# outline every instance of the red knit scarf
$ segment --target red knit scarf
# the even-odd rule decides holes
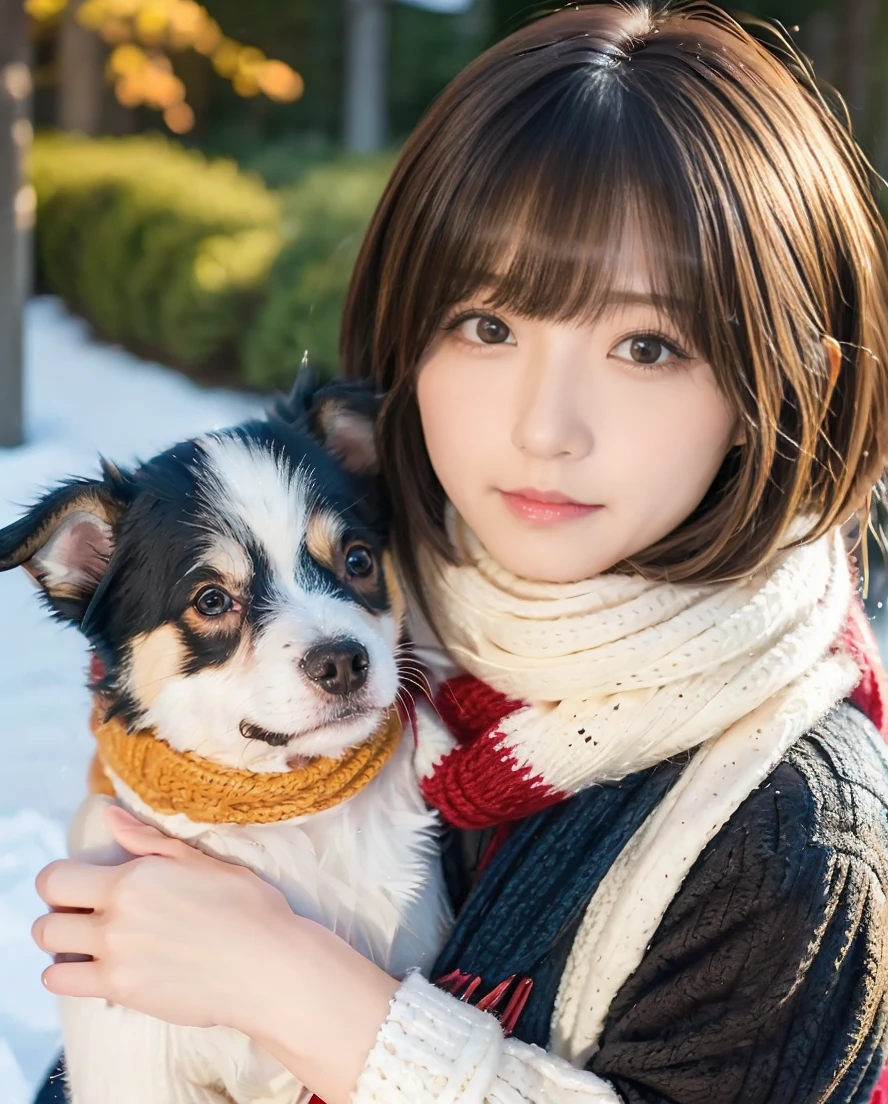
[[[435,764],[431,774],[422,779],[422,789],[427,801],[453,826],[465,829],[479,829],[506,824],[532,815],[570,795],[553,788],[529,766],[519,764],[504,744],[499,724],[524,704],[510,699],[471,676],[460,676],[442,684],[434,701],[444,723],[458,745]],[[875,638],[861,603],[856,598],[851,605],[842,640],[859,664],[862,674],[851,699],[888,740],[888,684]]]

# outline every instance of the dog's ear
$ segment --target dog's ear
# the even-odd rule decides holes
[[[335,380],[319,386],[306,357],[302,362],[289,397],[277,401],[273,410],[273,416],[289,425],[301,425],[308,429],[324,447],[347,471],[360,475],[375,476],[378,472],[378,459],[376,441],[376,424],[380,400],[373,388],[366,383]]]
[[[359,475],[376,476],[379,471],[376,431],[380,400],[377,394],[366,384],[334,382],[315,392],[310,413],[313,432],[325,448],[348,471]]]
[[[273,408],[273,415],[278,419],[290,425],[306,422],[311,408],[314,395],[317,389],[317,384],[314,373],[309,364],[306,353],[302,361],[289,395],[276,401]]]
[[[106,571],[113,549],[114,527],[126,506],[126,478],[118,469],[103,461],[103,480],[80,479],[68,481],[47,494],[20,519],[0,531],[0,572],[21,566],[39,583],[52,610],[62,619],[79,624]]]

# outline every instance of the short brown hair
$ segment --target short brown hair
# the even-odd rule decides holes
[[[416,398],[415,369],[448,307],[490,287],[493,304],[529,317],[562,320],[594,317],[609,286],[627,209],[639,218],[656,257],[654,292],[699,355],[707,359],[745,428],[746,442],[730,452],[704,502],[678,529],[615,570],[639,571],[649,577],[708,582],[743,576],[767,562],[801,513],[816,519],[815,537],[867,507],[888,455],[888,241],[873,193],[874,177],[842,118],[824,99],[804,63],[778,35],[768,44],[709,3],[584,3],[539,19],[488,50],[450,84],[410,137],[371,223],[353,277],[342,326],[343,368],[348,376],[375,379],[385,394],[380,430],[381,463],[396,500],[396,550],[408,582],[418,591],[416,549],[421,543],[450,556],[443,525],[444,495],[425,450]],[[840,371],[831,371],[824,336],[840,343]]]

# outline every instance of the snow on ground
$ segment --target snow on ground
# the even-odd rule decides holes
[[[30,924],[43,909],[33,889],[33,876],[42,865],[64,853],[64,827],[84,793],[91,739],[87,730],[88,696],[84,687],[85,649],[78,633],[53,623],[37,600],[34,586],[23,571],[0,575],[0,742],[3,766],[0,770],[0,1099],[3,1104],[28,1104],[58,1046],[54,1000],[40,986],[39,976],[48,959],[30,942]],[[26,445],[0,454],[0,528],[15,519],[43,490],[67,475],[95,475],[98,453],[123,464],[151,456],[167,445],[213,428],[234,424],[262,407],[256,399],[228,392],[201,389],[177,374],[90,339],[86,328],[52,299],[32,300],[26,315]]]

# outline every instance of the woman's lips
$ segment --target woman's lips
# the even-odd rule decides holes
[[[503,500],[512,513],[520,520],[534,524],[544,525],[570,521],[587,516],[601,509],[601,505],[591,505],[577,502],[558,492],[544,492],[529,488],[516,491],[500,491]]]

